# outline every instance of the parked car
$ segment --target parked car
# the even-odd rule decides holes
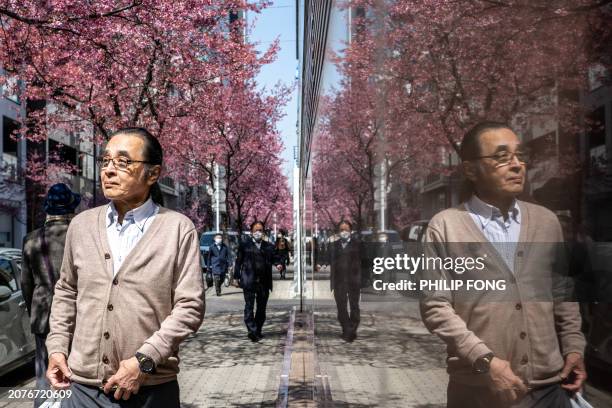
[[[402,230],[400,235],[402,240],[406,242],[423,242],[425,234],[429,220],[424,220],[415,221],[407,227]]]
[[[0,249],[0,369],[1,376],[33,360],[35,352],[35,340],[30,329],[30,320],[22,294],[20,283],[21,263],[21,251],[17,249]]]

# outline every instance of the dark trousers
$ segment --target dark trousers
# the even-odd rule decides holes
[[[213,278],[216,294],[218,297],[221,293],[221,290],[222,276],[220,275],[215,274],[214,273]]]
[[[39,390],[49,389],[50,386],[46,377],[46,373],[48,364],[48,354],[45,342],[46,340],[47,334],[38,334],[34,334],[36,344],[35,361],[36,387]],[[38,407],[44,403],[45,399],[39,398],[34,401],[34,407]]]
[[[356,332],[360,322],[360,310],[359,306],[360,292],[359,286],[353,287],[339,285],[334,288],[334,297],[337,308],[337,315],[344,334],[356,334]],[[349,308],[347,310],[347,300]]]
[[[243,290],[245,302],[244,315],[244,319],[248,332],[254,334],[261,334],[261,331],[266,318],[266,310],[269,294],[269,290],[260,283],[255,283],[252,289],[247,290]],[[255,305],[257,310],[254,312]]]
[[[61,404],[62,408],[152,408],[180,408],[179,386],[177,380],[161,384],[150,386],[142,386],[139,390],[138,394],[133,395],[126,401],[114,399],[112,392],[107,395],[100,388],[74,383],[69,387],[73,394],[68,398],[63,400]]]
[[[450,381],[448,386],[447,401],[447,408],[489,408],[493,407],[498,408],[571,408],[570,398],[568,393],[559,384],[555,384],[532,390],[520,401],[512,405],[506,405],[502,404],[497,396],[487,387],[467,386]]]

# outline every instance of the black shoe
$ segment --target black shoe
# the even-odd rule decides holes
[[[216,296],[221,296],[221,292],[219,291],[220,292],[216,292]]]
[[[264,337],[264,335],[260,332],[259,332],[256,334],[259,340],[263,339]]]
[[[349,338],[348,334],[343,332],[340,336],[341,339],[345,341],[349,342]]]
[[[259,340],[259,338],[256,333],[249,332],[248,334],[248,338],[253,342],[258,342]]]

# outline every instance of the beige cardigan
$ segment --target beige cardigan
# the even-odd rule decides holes
[[[514,275],[477,226],[464,206],[444,210],[433,217],[429,224],[426,235],[428,256],[482,256],[483,252],[487,253],[484,270],[462,275],[462,279],[506,279],[507,289],[502,292],[485,292],[477,296],[443,290],[425,292],[421,302],[421,316],[427,328],[447,343],[449,373],[453,381],[476,385],[485,383],[486,376],[474,373],[471,367],[474,360],[492,351],[497,357],[510,361],[513,372],[532,386],[561,381],[559,373],[564,364],[563,355],[573,351],[583,354],[585,345],[578,303],[553,300],[551,283],[559,281],[551,278],[556,272],[558,256],[552,253],[563,240],[560,224],[553,213],[541,206],[519,201],[521,216],[521,228]],[[438,272],[437,278],[448,279],[454,273]],[[543,288],[548,288],[548,296],[542,293]]]
[[[115,278],[113,278],[113,262],[107,238],[105,223],[106,204],[86,211],[76,216],[69,226],[60,277],[56,285],[50,319],[50,332],[46,342],[49,354],[59,352],[68,356],[68,364],[73,374],[72,381],[90,385],[100,386],[118,370],[120,361],[133,357],[137,351],[152,357],[157,365],[157,373],[146,378],[144,385],[152,385],[174,380],[178,371],[178,346],[188,335],[197,331],[203,320],[204,306],[202,275],[200,268],[198,235],[192,222],[185,216],[162,207],[141,239],[125,259]]]

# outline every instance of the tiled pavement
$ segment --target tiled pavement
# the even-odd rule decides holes
[[[260,343],[253,343],[247,339],[242,314],[233,313],[206,317],[205,323],[197,334],[186,341],[180,350],[181,362],[181,370],[179,377],[181,392],[182,408],[199,407],[231,407],[274,406],[277,397],[289,311],[274,311],[269,313],[267,323],[264,329],[265,338]]]
[[[440,341],[432,337],[418,320],[406,316],[366,313],[362,315],[358,339],[349,344],[339,338],[340,332],[334,312],[319,312],[315,316],[315,328],[317,347],[317,355],[322,375],[327,377],[331,394],[332,406],[369,407],[388,407],[441,408],[445,407],[447,378],[445,370],[445,348]]]
[[[303,359],[292,358],[291,374],[299,373],[301,368],[305,376],[314,369],[327,390],[328,407],[387,407],[440,408],[444,406],[447,377],[444,368],[444,346],[426,331],[418,318],[415,303],[399,299],[389,302],[381,302],[370,295],[363,295],[362,320],[357,341],[349,345],[339,338],[340,332],[330,294],[328,281],[321,281],[311,288],[316,296],[314,321],[316,351],[311,362],[306,352]],[[224,296],[217,298],[207,291],[209,306],[202,329],[183,344],[180,353],[182,359],[180,380],[182,407],[247,407],[276,406],[288,323],[292,305],[285,294],[289,292],[289,281],[276,281],[265,329],[266,337],[260,344],[253,344],[247,339],[242,317],[242,295],[239,289],[226,289]],[[587,396],[595,408],[612,407],[612,397],[588,387]],[[32,402],[12,403],[0,402],[0,408],[19,408],[32,407]],[[303,352],[302,348],[313,340],[294,344],[295,352]],[[289,406],[314,406],[296,403],[300,400],[289,398]],[[300,360],[306,362],[302,368],[298,367]],[[305,305],[309,310],[314,305],[310,302]]]

